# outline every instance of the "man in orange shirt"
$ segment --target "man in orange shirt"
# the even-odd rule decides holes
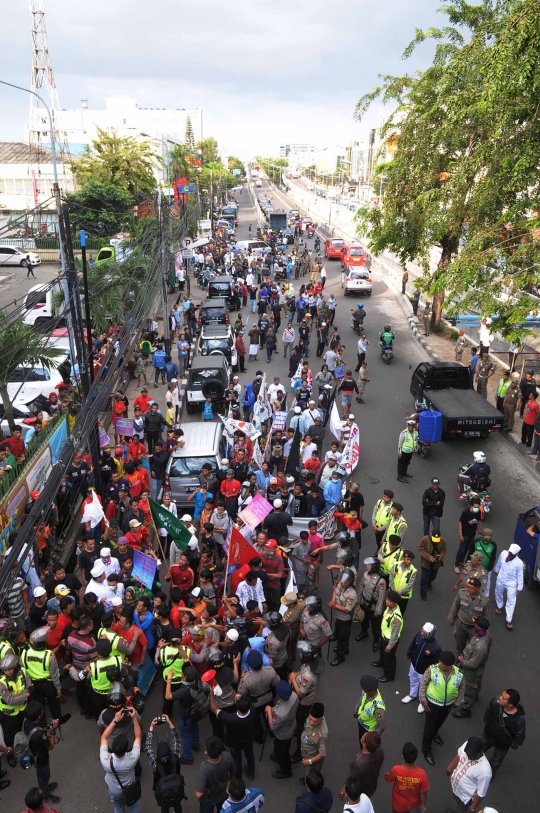
[[[120,617],[119,621],[113,625],[113,630],[130,644],[135,636],[137,638],[137,642],[130,656],[131,665],[130,670],[135,672],[144,665],[146,655],[148,647],[148,642],[144,633],[140,628],[133,624],[133,614],[131,610],[126,610]]]
[[[112,404],[112,421],[115,428],[115,443],[119,442],[121,435],[122,434],[117,432],[116,427],[117,419],[126,417],[127,411],[127,407],[123,399],[124,397],[121,392],[116,392]]]
[[[64,637],[64,630],[70,625],[71,621],[70,617],[63,614],[59,614],[57,610],[49,609],[47,613],[46,619],[49,630],[47,638],[47,648],[50,649],[58,660],[62,657],[64,649],[62,642]]]
[[[130,495],[132,499],[138,499],[140,496],[143,488],[143,484],[139,473],[132,462],[129,462],[124,465],[124,478],[128,483],[130,487]]]
[[[133,462],[143,457],[146,453],[146,448],[144,444],[140,441],[138,434],[134,434],[131,441],[128,445],[128,452],[130,457]]]
[[[239,480],[234,479],[234,471],[230,468],[226,474],[226,479],[221,483],[220,490],[225,499],[225,508],[231,519],[235,519],[237,515],[238,505],[238,496],[241,489],[241,484]]]
[[[143,387],[140,394],[134,399],[134,407],[139,406],[142,413],[145,414],[148,412],[149,406],[149,402],[154,399],[148,395],[148,390],[144,387]]]

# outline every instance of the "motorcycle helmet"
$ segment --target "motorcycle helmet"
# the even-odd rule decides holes
[[[282,623],[283,619],[280,613],[276,611],[271,611],[267,616],[267,623],[271,630],[277,629]]]
[[[305,600],[305,604],[311,616],[317,613],[322,611],[322,599],[317,596],[308,596]]]
[[[387,325],[384,326],[384,332],[390,332],[391,330],[391,326],[387,324]]]
[[[19,663],[19,659],[13,651],[8,651],[0,661],[0,671],[4,671],[9,669],[13,669],[17,667]]]
[[[43,626],[33,631],[30,636],[29,640],[32,645],[36,647],[42,645],[45,647],[47,641],[49,630],[49,626]]]
[[[338,543],[338,545],[342,548],[348,547],[351,540],[351,534],[347,531],[343,531],[334,536],[334,541]]]
[[[344,568],[341,573],[340,582],[344,584],[350,585],[354,583],[356,577],[354,571],[349,568]]]
[[[339,565],[344,567],[348,567],[354,564],[355,557],[353,553],[350,548],[342,548],[337,551],[336,556]]]
[[[370,572],[373,573],[373,572],[377,573],[379,572],[380,564],[379,560],[375,557],[368,557],[362,561],[366,567],[370,566],[371,568]]]
[[[241,617],[236,618],[232,621],[232,625],[234,629],[238,632],[239,636],[248,636],[251,630],[250,625],[247,618]]]
[[[119,682],[115,682],[111,688],[108,695],[108,706],[115,711],[118,711],[126,705],[126,693],[123,685]]]
[[[358,309],[362,309],[363,307],[363,303],[357,303],[357,307]]]
[[[140,691],[136,687],[130,691],[127,698],[130,702],[132,706],[139,715],[142,715],[145,707],[144,699]]]
[[[534,374],[534,369],[532,368],[527,368],[525,371],[525,375],[529,375],[533,376]]]
[[[473,458],[475,463],[485,463],[486,461],[486,456],[484,452],[480,451],[477,451],[473,453]]]

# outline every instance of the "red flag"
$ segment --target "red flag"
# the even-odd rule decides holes
[[[237,529],[233,527],[230,542],[228,562],[230,571],[240,565],[245,565],[253,558],[258,556],[257,551]]]

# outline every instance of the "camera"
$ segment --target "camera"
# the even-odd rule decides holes
[[[167,723],[167,719],[166,719],[165,715],[160,715],[155,718],[156,720],[156,724],[163,724]]]
[[[130,709],[126,707],[125,706],[122,710],[122,715],[127,716],[131,715],[130,714]]]

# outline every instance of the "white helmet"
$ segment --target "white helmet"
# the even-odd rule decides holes
[[[473,458],[475,463],[485,463],[486,461],[486,456],[484,452],[480,451],[476,451],[475,453],[474,451]]]

